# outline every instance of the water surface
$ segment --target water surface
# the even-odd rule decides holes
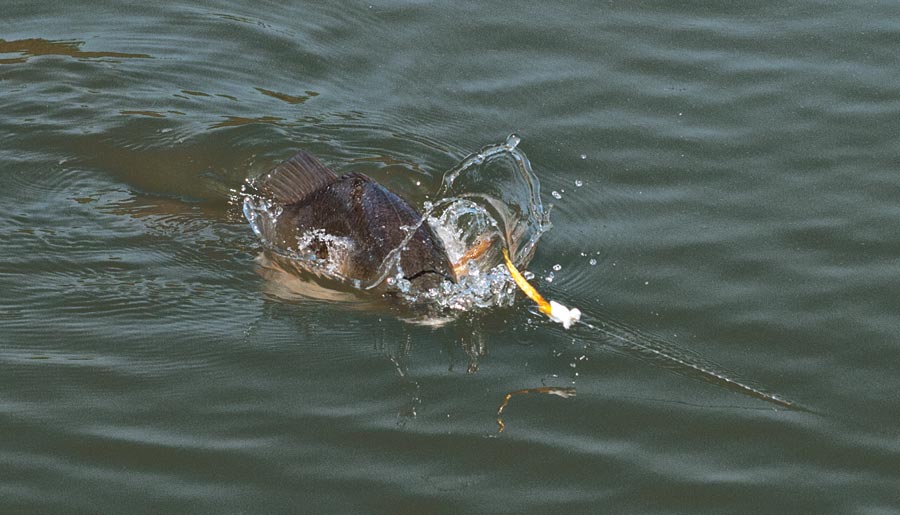
[[[125,7],[114,2],[20,3],[5,6],[0,28],[0,292],[0,511],[14,513],[576,512],[581,513],[892,513],[900,510],[899,329],[900,181],[898,153],[900,9],[892,2],[849,3],[774,2],[729,6],[708,2],[666,3],[393,3],[266,4],[226,2]],[[284,297],[258,271],[259,242],[230,197],[232,190],[304,147],[338,170],[366,172],[420,206],[436,193],[443,173],[481,146],[502,141],[516,131],[541,183],[554,228],[543,236],[529,268],[546,296],[677,346],[809,409],[792,411],[639,358],[584,328],[567,332],[529,312],[527,304],[478,311],[438,328],[406,323],[397,308],[358,309],[344,302]],[[496,410],[508,391],[545,386],[577,388],[574,399],[542,394],[514,396],[504,411],[505,432],[497,434]]]

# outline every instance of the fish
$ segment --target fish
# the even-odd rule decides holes
[[[310,255],[316,263],[326,263],[329,274],[358,286],[370,287],[389,277],[403,277],[416,292],[439,287],[445,280],[455,283],[457,279],[443,242],[411,204],[383,185],[363,173],[355,172],[339,175],[326,166],[309,152],[301,150],[258,179],[257,187],[262,197],[267,199],[278,214],[272,227],[277,244],[301,255]],[[398,249],[400,253],[393,270],[384,268]]]

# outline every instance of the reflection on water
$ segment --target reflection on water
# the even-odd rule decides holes
[[[226,116],[223,120],[213,123],[208,127],[211,129],[216,129],[230,127],[236,127],[245,125],[260,124],[260,123],[269,124],[277,126],[287,126],[292,124],[285,122],[284,118],[273,116],[263,116],[250,118],[246,117],[232,116]]]
[[[0,54],[19,53],[21,57],[7,58],[0,58],[0,64],[18,64],[27,62],[30,57],[53,55],[66,56],[81,59],[112,58],[120,59],[137,58],[152,58],[146,54],[139,54],[103,51],[88,51],[80,50],[85,41],[69,40],[48,40],[40,38],[30,38],[20,40],[8,41],[0,39]]]
[[[304,95],[290,95],[257,87],[256,90],[265,95],[285,102],[289,104],[300,104],[311,98],[320,95],[316,92],[312,91],[306,91]]]
[[[158,118],[165,118],[165,114],[153,111],[143,110],[123,110],[119,112],[122,115],[138,115],[151,117]],[[177,113],[182,115],[185,113]]]

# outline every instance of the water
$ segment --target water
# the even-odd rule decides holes
[[[578,512],[645,513],[894,513],[900,509],[898,290],[898,145],[900,8],[888,1],[838,5],[791,2],[746,5],[629,3],[414,4],[349,2],[310,6],[224,2],[173,6],[70,2],[5,4],[0,29],[0,196],[5,215],[0,222],[0,513]],[[257,262],[262,246],[229,196],[248,178],[257,176],[302,147],[348,171],[367,172],[419,206],[436,199],[444,173],[484,146],[515,131],[541,183],[554,228],[542,235],[528,267],[545,296],[579,308],[595,320],[673,345],[690,363],[708,363],[807,409],[786,409],[618,347],[582,326],[568,331],[531,313],[527,302],[473,310],[439,327],[409,322],[391,302],[356,301],[355,292],[326,290],[324,298],[303,297]],[[578,395],[514,394],[502,411],[504,431],[498,434],[497,412],[508,393],[541,388]]]

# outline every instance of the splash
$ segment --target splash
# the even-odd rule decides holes
[[[248,180],[238,195],[244,215],[264,247],[270,262],[277,262],[282,269],[292,268],[350,286],[361,291],[387,292],[412,305],[426,305],[444,312],[461,312],[492,307],[512,305],[515,299],[515,286],[503,264],[501,249],[508,248],[518,266],[524,266],[532,257],[540,236],[550,228],[549,218],[540,200],[540,185],[525,154],[518,148],[519,136],[511,135],[504,143],[487,146],[467,157],[443,175],[440,189],[433,202],[423,202],[421,220],[417,225],[400,228],[406,233],[406,238],[390,252],[377,269],[376,279],[366,282],[339,274],[341,260],[353,250],[353,242],[317,231],[288,236],[279,233],[277,221],[283,211],[260,193],[254,180]],[[457,276],[457,282],[445,281],[425,291],[414,289],[401,268],[401,257],[407,245],[421,224],[428,224],[443,243]]]
[[[517,147],[521,140],[517,135],[511,134],[503,144],[484,147],[478,152],[468,157],[444,175],[438,198],[452,197],[469,200],[485,209],[490,216],[498,222],[498,228],[516,266],[524,266],[531,260],[540,236],[552,227],[549,220],[549,211],[545,211],[540,197],[540,184],[533,172],[528,157]],[[500,264],[500,256],[496,255],[496,263]]]

